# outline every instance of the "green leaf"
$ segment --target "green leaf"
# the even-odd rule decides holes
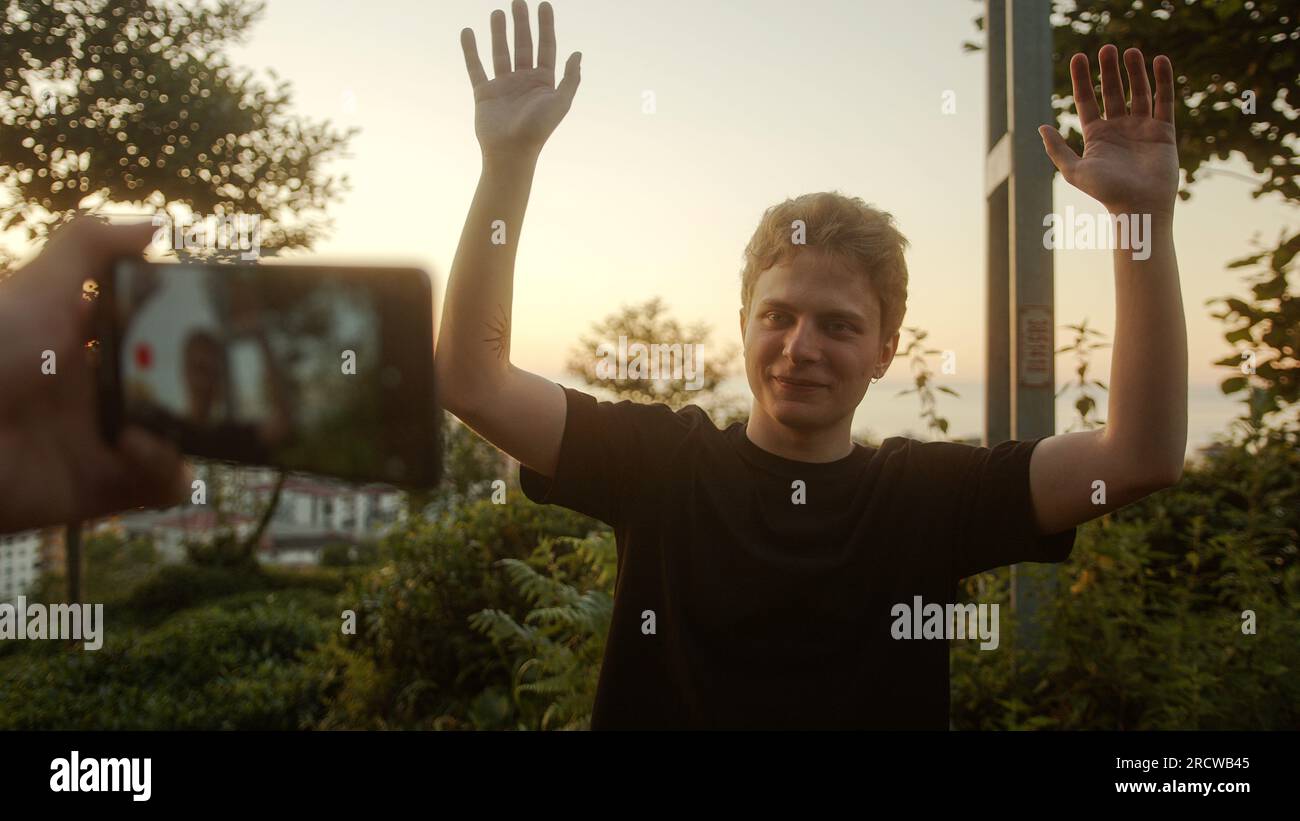
[[[1234,298],[1228,298],[1226,302],[1229,309],[1245,317],[1254,319],[1255,312],[1250,306],[1240,299]]]
[[[1272,255],[1271,266],[1274,271],[1282,271],[1291,261],[1300,250],[1300,243],[1297,242],[1297,237],[1293,237],[1291,240],[1277,248]]]
[[[1220,385],[1222,393],[1226,395],[1237,392],[1243,389],[1247,386],[1248,381],[1246,377],[1235,377],[1226,380]]]
[[[1230,269],[1248,267],[1255,265],[1266,256],[1266,253],[1260,253],[1251,256],[1238,259],[1231,262],[1226,266]]]
[[[1257,284],[1252,287],[1252,291],[1256,299],[1263,300],[1268,300],[1280,298],[1285,293],[1287,284],[1285,276],[1279,275],[1268,280]]]

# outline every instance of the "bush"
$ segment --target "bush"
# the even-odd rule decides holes
[[[320,567],[351,567],[373,565],[379,561],[379,550],[377,544],[366,542],[361,544],[335,543],[327,545],[321,550]]]
[[[611,533],[603,532],[585,539],[561,538],[544,540],[527,560],[505,559],[500,561],[514,587],[526,596],[533,607],[521,622],[500,610],[485,610],[470,617],[471,626],[491,638],[494,644],[510,653],[514,675],[509,697],[495,690],[485,702],[477,704],[475,717],[488,710],[492,716],[514,712],[518,727],[529,729],[588,729],[611,619],[616,567],[616,547]]]
[[[1004,617],[1003,644],[1007,652],[981,652],[974,642],[954,642],[952,654],[953,723],[960,729],[1034,728],[1087,729],[1300,729],[1300,564],[1296,560],[1297,529],[1300,525],[1300,490],[1294,450],[1280,445],[1251,454],[1229,446],[1187,472],[1179,485],[1082,527],[1070,562],[1038,570],[1056,575],[1059,594],[1044,614],[1044,647],[1037,655],[1013,650],[1015,622]],[[1243,633],[1244,611],[1253,611],[1257,633]],[[1004,584],[981,601],[1007,600]]]
[[[120,600],[132,589],[153,573],[157,566],[157,552],[152,542],[144,539],[128,539],[124,534],[111,531],[83,534],[82,601],[106,603]],[[66,601],[67,592],[66,569],[61,563],[44,571],[27,594],[28,600],[50,603]]]
[[[155,630],[144,632],[123,628],[107,630],[104,646],[93,653],[74,647],[55,654],[11,656],[0,665],[0,729],[104,729],[113,730],[178,729],[206,730],[221,729],[299,729],[317,720],[323,708],[315,671],[302,662],[303,655],[322,642],[339,623],[332,598],[319,591],[299,590],[268,594],[246,594],[176,616]]]
[[[485,610],[504,612],[522,620],[531,608],[526,595],[512,586],[499,560],[526,558],[545,537],[583,537],[604,525],[560,507],[535,505],[515,492],[503,506],[480,500],[454,509],[436,520],[413,519],[392,532],[380,545],[385,564],[354,583],[342,600],[357,613],[358,635],[336,635],[313,659],[326,682],[329,709],[320,726],[327,728],[503,728],[520,726],[519,707],[511,696],[517,662],[507,648],[495,646],[471,626],[470,617]]]
[[[170,615],[214,600],[239,594],[260,591],[303,589],[333,594],[342,591],[343,583],[339,574],[324,570],[291,570],[276,568],[233,569],[224,567],[178,564],[162,566],[132,591],[123,603],[123,608],[142,623],[155,623]]]

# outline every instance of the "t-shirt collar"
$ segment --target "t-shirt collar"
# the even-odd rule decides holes
[[[869,455],[869,449],[855,442],[851,453],[837,460],[829,462],[809,462],[790,459],[768,452],[752,442],[747,435],[744,422],[736,422],[726,431],[729,438],[748,462],[771,472],[792,478],[806,478],[811,477],[828,478],[853,472]]]

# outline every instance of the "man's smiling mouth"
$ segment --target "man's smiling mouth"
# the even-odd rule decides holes
[[[828,387],[824,384],[801,379],[787,378],[774,375],[773,379],[785,387],[801,389],[810,389]]]

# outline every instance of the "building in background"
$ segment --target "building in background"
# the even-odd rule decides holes
[[[217,512],[205,506],[191,505],[164,511],[162,516],[153,517],[146,528],[127,526],[127,532],[137,536],[144,536],[152,540],[159,557],[164,563],[178,563],[187,558],[186,543],[210,544],[220,524],[233,529],[235,536],[240,539],[246,538],[252,531],[257,522],[250,516],[235,514],[224,515],[222,523],[218,521]]]
[[[397,522],[402,508],[402,495],[392,487],[381,485],[350,485],[312,477],[291,476],[286,480],[276,509],[259,546],[259,558],[263,563],[285,565],[315,565],[320,563],[322,550],[331,545],[358,545],[379,540]],[[275,482],[273,473],[265,481],[250,487],[256,509],[262,509],[272,494]]]
[[[314,477],[292,475],[287,478],[278,503],[255,551],[259,561],[269,565],[319,565],[326,547],[347,546],[349,555],[357,555],[356,547],[377,542],[397,523],[405,506],[402,493],[389,485],[355,485]],[[188,504],[165,510],[141,510],[86,523],[85,532],[117,531],[123,538],[148,540],[155,546],[160,562],[177,563],[187,560],[186,543],[208,543],[222,525],[233,529],[237,538],[246,538],[253,530],[275,487],[276,471],[255,468],[236,471],[233,489],[220,517],[214,505]],[[63,529],[58,527],[0,535],[0,603],[14,603],[19,595],[28,595],[46,570],[62,571],[65,561]]]
[[[314,477],[291,475],[286,480],[278,503],[255,551],[261,563],[280,565],[317,565],[325,548],[334,545],[355,546],[380,540],[399,518],[403,505],[401,492],[387,485],[355,485]],[[218,517],[215,504],[188,504],[163,511],[144,511],[121,516],[115,522],[128,536],[152,540],[163,562],[177,563],[186,559],[186,543],[207,543],[222,524],[233,529],[237,537],[243,539],[252,533],[274,490],[277,474],[272,470],[255,468],[238,470],[231,487],[222,490],[228,496],[222,504],[222,517]]]
[[[28,595],[44,568],[62,559],[62,534],[58,528],[43,529],[0,535],[0,602],[15,603],[18,597]]]

